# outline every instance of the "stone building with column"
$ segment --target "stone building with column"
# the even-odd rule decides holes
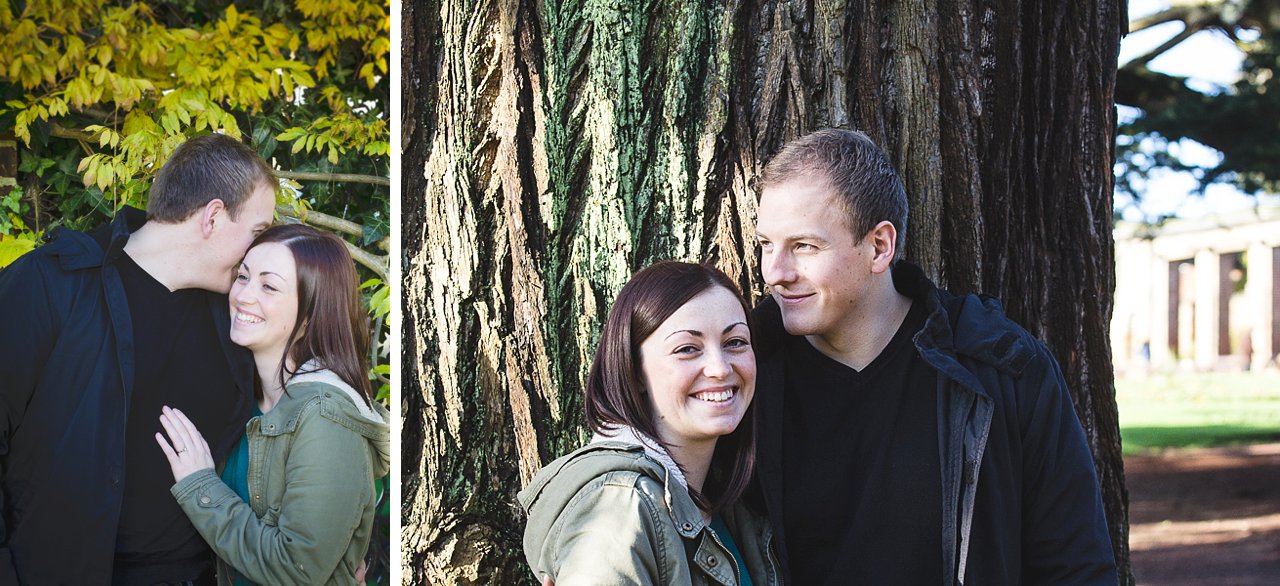
[[[1115,369],[1120,376],[1152,372],[1246,370],[1277,368],[1277,355],[1280,351],[1280,206],[1273,205],[1236,213],[1192,219],[1174,219],[1160,226],[1119,222],[1115,230],[1116,286],[1111,336]]]

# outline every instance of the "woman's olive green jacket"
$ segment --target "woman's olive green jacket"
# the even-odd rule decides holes
[[[356,584],[354,576],[365,555],[370,541],[376,502],[375,480],[388,473],[390,453],[388,415],[381,405],[357,405],[355,391],[330,372],[325,370],[291,378],[284,396],[270,412],[250,420],[245,428],[249,439],[249,504],[245,502],[210,469],[192,473],[170,489],[197,529],[219,557],[219,584],[232,584],[228,564],[254,583],[269,585]]]
[[[674,463],[665,454],[631,441],[606,440],[598,436],[592,443],[546,466],[518,496],[529,517],[524,536],[524,553],[537,578],[551,576],[557,586],[596,585],[712,585],[738,586],[741,582],[734,559],[705,522]],[[722,513],[755,586],[780,585],[780,573],[770,548],[772,533],[766,521],[740,502]]]

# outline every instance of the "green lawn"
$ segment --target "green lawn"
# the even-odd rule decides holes
[[[1206,447],[1280,441],[1280,373],[1235,373],[1156,375],[1143,379],[1116,379],[1120,423],[1125,454],[1146,453],[1174,447]]]

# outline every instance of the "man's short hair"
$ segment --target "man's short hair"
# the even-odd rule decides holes
[[[274,191],[278,182],[274,172],[251,148],[236,139],[220,134],[210,134],[190,139],[178,147],[158,172],[152,184],[148,206],[148,219],[164,223],[180,223],[215,199],[222,200],[231,218],[235,220],[242,204],[263,184]]]
[[[885,152],[862,132],[839,129],[824,129],[809,134],[787,144],[764,168],[759,186],[760,190],[804,178],[826,181],[842,203],[855,238],[861,238],[882,221],[890,221],[897,230],[895,259],[904,251],[907,224],[908,204],[902,183]]]

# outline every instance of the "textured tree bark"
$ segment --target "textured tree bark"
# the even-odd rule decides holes
[[[1114,68],[1126,12],[1123,1],[910,0],[604,1],[435,0],[403,4],[404,206],[403,541],[405,582],[432,584],[513,584],[531,581],[520,550],[522,518],[513,496],[542,464],[586,441],[580,414],[582,381],[612,296],[635,269],[662,258],[709,260],[724,269],[757,298],[762,294],[753,235],[757,196],[751,185],[764,162],[788,140],[827,125],[862,129],[889,151],[904,178],[911,203],[906,254],[948,289],[995,294],[1014,317],[1047,342],[1061,363],[1095,454],[1123,583],[1132,584],[1128,569],[1127,512],[1108,336],[1113,284],[1111,218]]]

